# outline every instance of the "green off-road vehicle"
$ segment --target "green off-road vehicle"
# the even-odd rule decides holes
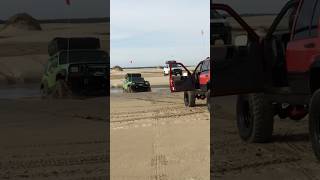
[[[107,70],[108,54],[104,51],[100,50],[100,43],[99,39],[93,38],[55,38],[50,42],[48,51],[49,51],[50,58],[45,66],[45,70],[41,82],[41,92],[43,97],[51,95],[58,97],[70,96],[74,94],[85,95],[95,93],[107,93]]]
[[[125,79],[123,83],[123,92],[150,92],[151,90],[150,83],[143,78],[140,73],[129,73],[125,75]]]

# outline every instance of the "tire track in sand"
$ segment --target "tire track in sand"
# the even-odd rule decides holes
[[[150,164],[151,168],[151,173],[150,180],[167,180],[169,179],[167,171],[167,167],[166,167],[168,163],[166,156],[167,155],[162,152],[161,151],[160,146],[161,130],[159,126],[159,118],[158,116],[164,108],[154,112],[153,116],[154,121],[153,124],[154,138],[152,146],[152,156]],[[152,104],[156,104],[156,100],[155,102],[151,97],[150,100]]]

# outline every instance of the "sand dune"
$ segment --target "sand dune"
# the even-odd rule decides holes
[[[102,49],[108,51],[109,47],[109,34],[107,30],[109,28],[109,24],[105,23],[90,23],[86,24],[41,24],[43,31],[27,31],[10,28],[0,31],[0,84],[13,83],[40,82],[43,70],[43,66],[48,59],[47,51],[48,43],[53,38],[58,36],[65,37],[78,37],[87,36],[100,38]],[[1,30],[4,25],[0,25]]]

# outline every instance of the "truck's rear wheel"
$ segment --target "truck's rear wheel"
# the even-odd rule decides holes
[[[184,92],[184,102],[186,107],[194,107],[195,105],[195,92],[193,91],[186,91],[188,92]]]
[[[132,89],[130,85],[127,89],[128,94],[129,93],[132,93]]]
[[[316,90],[318,91],[315,91],[311,99],[309,109],[309,130],[312,146],[314,153],[317,159],[320,160],[320,113],[319,109],[320,105],[320,89]]]
[[[55,90],[54,88],[54,93],[53,95],[58,98],[71,97],[71,93],[72,95],[71,91],[68,86],[66,82],[62,79],[58,79],[56,83]]]
[[[206,93],[206,97],[207,103],[206,102],[208,110],[210,113],[211,108],[210,97],[210,90]]]
[[[44,82],[41,86],[41,90],[40,88],[41,92],[41,98],[43,98],[43,99],[47,97],[49,93],[47,84],[45,83]]]
[[[238,96],[237,105],[237,124],[239,132],[240,137],[245,141],[250,142],[261,143],[270,141],[273,131],[273,122],[274,124],[273,115],[273,108],[271,103],[267,99],[264,94],[251,94],[249,95],[242,95]]]

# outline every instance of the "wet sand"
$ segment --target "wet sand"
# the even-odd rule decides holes
[[[107,175],[107,147],[108,143],[107,136],[107,99],[102,97],[83,100],[42,100],[38,98],[0,99],[0,152],[1,156],[0,165],[0,179],[32,179],[37,180],[52,179],[106,179]]]
[[[107,32],[108,24],[103,23],[95,24],[42,24],[43,31],[26,31],[12,30],[0,31],[0,115],[0,179],[11,179],[18,180],[22,179],[45,180],[66,179],[70,180],[91,179],[105,180],[108,175],[108,156],[107,147],[109,143],[107,117],[109,108],[107,97],[101,97],[81,99],[41,99],[39,91],[41,78],[44,68],[44,64],[48,61],[47,49],[49,40],[57,36],[69,37],[80,36],[92,36],[100,38],[104,50],[108,49],[109,36]]]
[[[267,180],[272,179],[293,180],[315,180],[320,178],[320,166],[313,153],[309,139],[308,128],[308,118],[298,121],[287,119],[282,120],[275,117],[274,132],[272,142],[263,144],[249,144],[244,142],[240,139],[236,125],[235,114],[235,103],[236,97],[231,96],[229,97],[215,98],[214,102],[216,106],[216,111],[214,116],[210,122],[214,123],[213,130],[213,139],[215,140],[212,145],[214,154],[212,154],[213,158],[213,168],[210,174],[218,180],[224,180],[241,179],[239,180],[256,179]]]
[[[171,179],[204,180],[209,180],[209,153],[210,149],[209,144],[209,113],[205,105],[205,101],[197,101],[197,107],[191,108],[186,108],[183,103],[183,97],[181,93],[171,94],[167,89],[163,89],[156,92],[136,93],[131,94],[125,93],[121,93],[111,94],[111,161],[111,179],[114,180],[156,180],[160,179],[167,180]]]
[[[111,180],[164,180],[175,179],[198,180],[210,180],[210,160],[209,131],[210,127],[209,114],[204,100],[197,100],[197,106],[192,108],[188,108],[184,106],[183,97],[183,93],[171,93],[169,89],[169,76],[163,76],[162,69],[152,68],[142,68],[138,69],[125,69],[121,72],[115,71],[111,71],[111,90],[111,157]],[[122,82],[126,73],[141,73],[144,78],[151,83],[152,92],[134,93],[122,93]]]

